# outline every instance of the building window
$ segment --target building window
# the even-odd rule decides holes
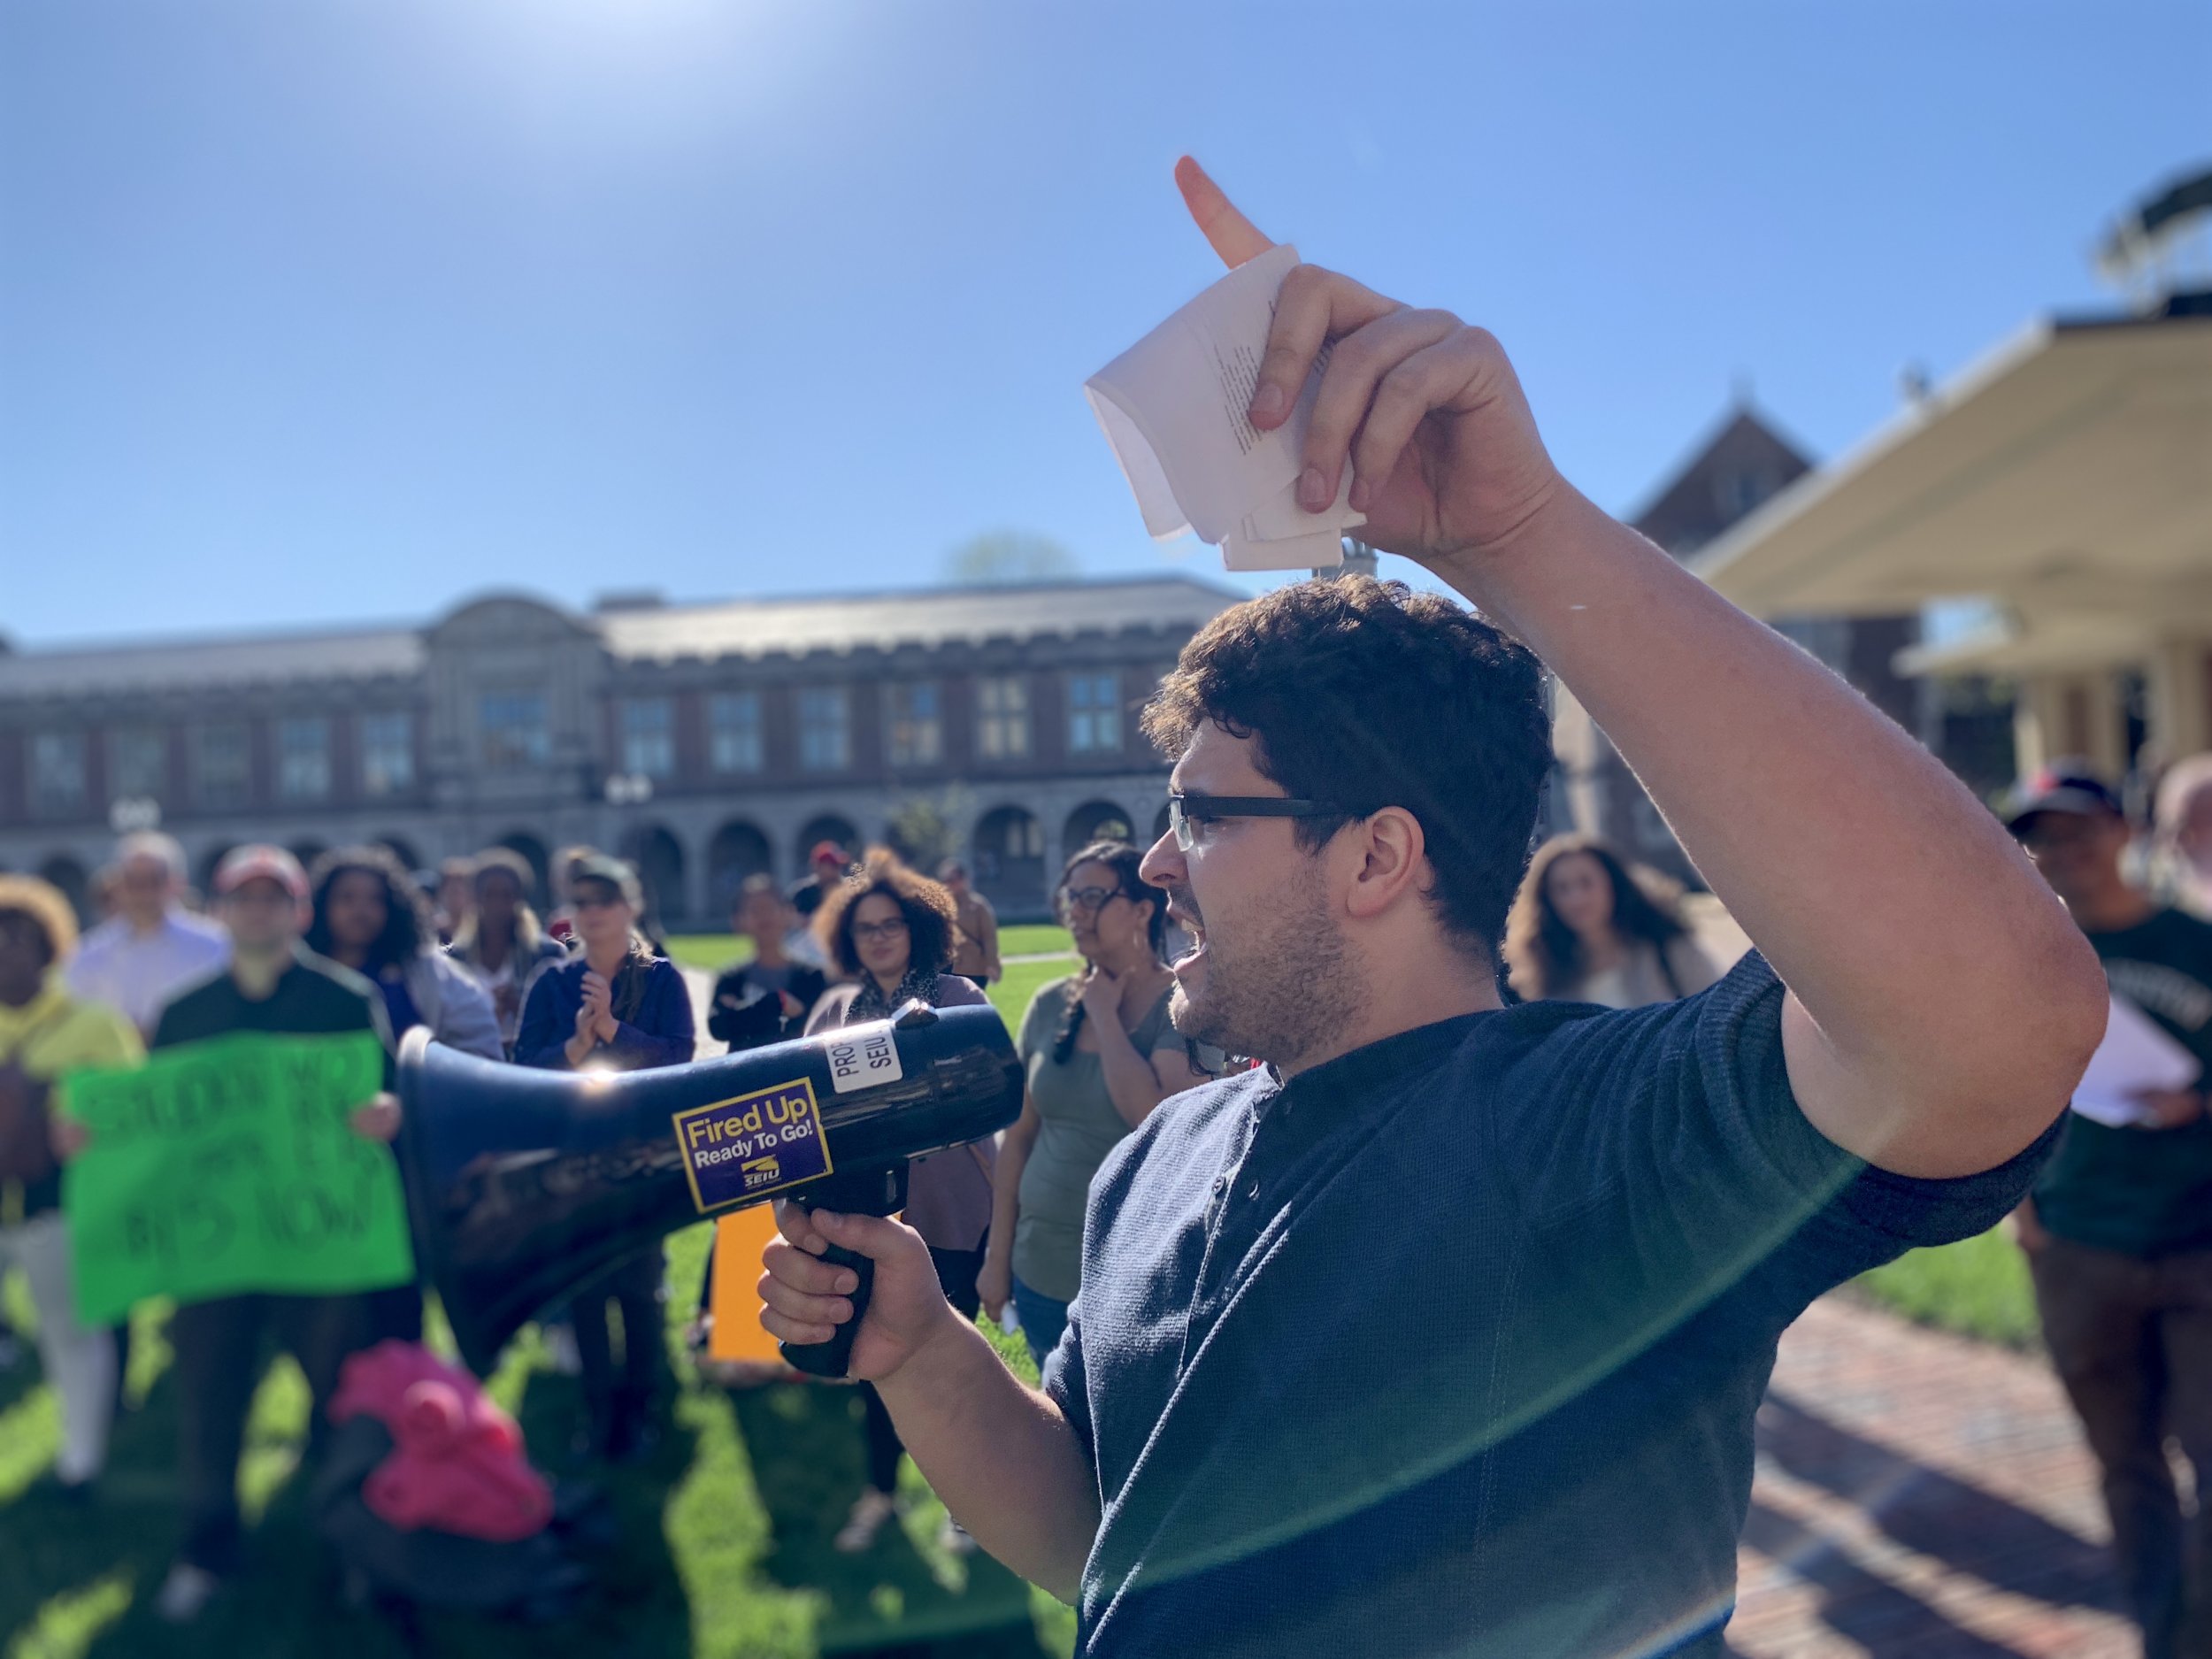
[[[1775,493],[1775,483],[1770,473],[1754,471],[1738,471],[1724,474],[1717,480],[1717,490],[1719,508],[1725,519],[1731,524],[1745,516]]]
[[[550,741],[544,694],[533,691],[499,691],[482,694],[480,703],[480,721],[484,764],[493,771],[514,771],[542,766],[550,761]]]
[[[1030,752],[1030,719],[1027,680],[1020,676],[982,677],[977,683],[978,708],[978,750],[982,758],[995,760],[1025,759]]]
[[[414,739],[412,716],[402,710],[365,715],[359,721],[361,781],[365,795],[385,796],[403,794],[412,788],[414,779]]]
[[[1069,698],[1069,749],[1074,754],[1116,752],[1121,748],[1121,725],[1118,673],[1109,672],[1076,674],[1071,678]]]
[[[798,697],[799,756],[801,769],[816,772],[845,770],[850,765],[849,709],[848,694],[843,687],[802,690]]]
[[[672,703],[667,697],[624,699],[619,709],[621,769],[626,773],[659,779],[672,778],[676,769]]]
[[[81,733],[35,733],[31,741],[31,798],[35,811],[44,817],[69,817],[84,811],[88,797],[86,740]]]
[[[939,764],[942,757],[942,731],[940,689],[933,681],[892,686],[889,689],[889,761],[893,766],[928,766]]]
[[[196,801],[205,808],[224,808],[245,805],[251,795],[251,740],[250,728],[244,722],[220,722],[196,728],[194,747],[194,786]]]
[[[761,697],[757,691],[747,691],[713,695],[709,703],[710,764],[717,773],[757,772],[764,768],[764,746]]]
[[[327,718],[301,718],[280,720],[277,732],[278,765],[277,780],[279,798],[291,802],[319,801],[329,797],[332,781],[330,726]]]
[[[111,732],[108,736],[108,787],[111,799],[159,798],[167,789],[167,748],[165,733],[155,727],[125,727]]]

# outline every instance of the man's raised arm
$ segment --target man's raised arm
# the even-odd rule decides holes
[[[1016,1379],[979,1331],[949,1307],[918,1234],[894,1220],[812,1211],[779,1202],[780,1236],[764,1252],[762,1324],[780,1340],[803,1344],[824,1342],[851,1317],[852,1271],[818,1259],[826,1240],[868,1256],[876,1263],[869,1309],[853,1347],[849,1374],[875,1383],[908,1450],[947,1509],[992,1556],[1071,1604],[1100,1520],[1093,1470],[1072,1427],[1054,1402]]]
[[[1832,1141],[1885,1168],[1915,1177],[1954,1176],[1989,1168],[2025,1148],[2058,1115],[2104,1029],[2107,992],[2093,951],[2011,839],[1942,765],[1818,663],[1738,610],[1576,492],[1552,467],[1510,365],[1494,338],[1444,312],[1414,311],[1317,267],[1298,267],[1284,283],[1250,414],[1257,426],[1280,426],[1323,344],[1334,342],[1307,437],[1299,499],[1311,511],[1327,506],[1348,465],[1371,543],[1418,560],[1525,641],[1571,688],[1645,785],[1690,856],[1790,988],[1783,1023],[1790,1082],[1805,1113]],[[1177,173],[1194,217],[1226,263],[1241,264],[1269,243],[1187,159]]]

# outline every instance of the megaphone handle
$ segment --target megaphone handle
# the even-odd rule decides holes
[[[857,1278],[856,1287],[847,1295],[854,1309],[851,1319],[837,1326],[828,1341],[806,1345],[779,1343],[785,1362],[803,1373],[838,1379],[847,1376],[856,1333],[867,1309],[872,1286],[873,1259],[834,1244],[826,1244],[820,1259],[826,1262],[851,1268]]]

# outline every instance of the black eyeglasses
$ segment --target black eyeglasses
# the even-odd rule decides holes
[[[1194,848],[1197,834],[1194,826],[1226,818],[1309,818],[1346,816],[1345,810],[1334,804],[1298,798],[1217,795],[1194,793],[1171,794],[1168,800],[1170,826],[1179,849],[1188,853]]]
[[[1063,888],[1058,896],[1058,908],[1064,917],[1079,912],[1085,914],[1094,913],[1116,897],[1125,896],[1118,887],[1092,887],[1080,888]]]

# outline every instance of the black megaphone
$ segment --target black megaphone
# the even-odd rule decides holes
[[[699,1218],[780,1196],[845,1212],[890,1215],[904,1205],[908,1158],[988,1136],[1016,1120],[1023,1097],[1022,1068],[1002,1019],[988,1005],[940,1010],[913,1001],[890,1019],[680,1066],[631,1071],[562,1071],[501,1064],[431,1043],[419,1026],[403,1041],[397,1070],[403,1124],[396,1143],[419,1259],[437,1291],[465,1363],[482,1376],[524,1322],[649,1243]],[[872,1285],[872,1263],[832,1246],[831,1258],[856,1267],[855,1315],[828,1344],[783,1347],[787,1360],[811,1374],[841,1378]]]

